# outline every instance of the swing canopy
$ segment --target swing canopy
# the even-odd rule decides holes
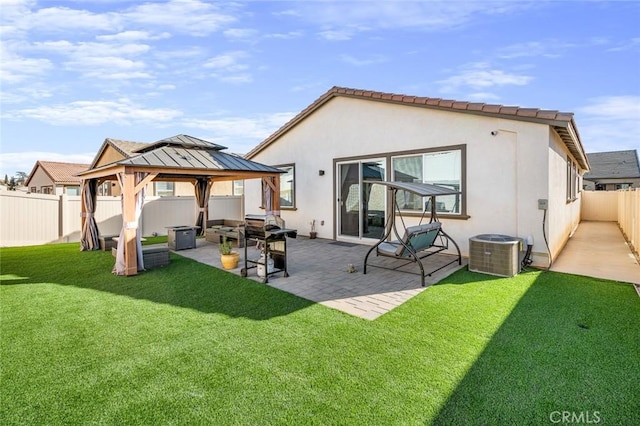
[[[430,196],[453,195],[461,193],[461,192],[443,186],[432,184],[417,182],[405,182],[383,181],[378,181],[368,180],[364,183],[378,184],[386,186],[393,189],[407,191],[423,197]]]
[[[453,263],[461,264],[461,255],[459,247],[455,241],[442,229],[441,224],[437,219],[435,198],[438,196],[459,194],[461,192],[442,186],[418,182],[398,182],[365,180],[364,183],[384,185],[392,192],[394,208],[390,210],[384,235],[380,239],[368,252],[364,261],[363,273],[367,274],[367,266],[413,273],[412,272],[400,269],[409,263],[415,263],[420,270],[416,273],[421,276],[421,285],[425,287],[425,278]],[[406,227],[402,218],[401,210],[398,204],[396,195],[399,190],[410,192],[422,197],[430,197],[430,202],[425,203],[425,210],[418,226]],[[449,249],[449,241],[453,244],[457,253],[450,261],[426,272],[421,260]],[[369,258],[374,252],[376,256],[391,257],[402,262],[394,267],[389,267],[379,264],[369,263]],[[403,237],[398,231],[396,224],[396,210],[404,228]],[[430,223],[422,225],[422,221],[429,205],[431,210]],[[397,239],[393,241],[388,241],[393,231]]]

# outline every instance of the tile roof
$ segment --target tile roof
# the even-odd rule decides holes
[[[41,168],[55,184],[68,185],[80,184],[82,179],[75,175],[86,170],[91,166],[89,164],[69,163],[63,162],[41,161],[37,161],[29,177],[26,182],[27,187],[37,168]]]
[[[584,174],[584,179],[591,180],[609,178],[640,178],[640,166],[638,158],[637,150],[625,150],[623,151],[615,151],[595,153],[591,153],[587,154],[591,168],[590,172]]]
[[[112,146],[126,157],[130,157],[131,155],[135,155],[136,151],[140,150],[149,145],[148,143],[135,142],[116,139],[111,138],[107,138],[106,141]]]
[[[420,107],[458,112],[470,113],[515,120],[536,122],[550,125],[556,130],[574,156],[584,169],[588,169],[588,163],[573,118],[573,113],[522,107],[458,101],[439,98],[422,97],[347,88],[335,86],[329,90],[262,142],[246,154],[245,158],[251,158],[268,146],[281,136],[331,99],[339,96]]]

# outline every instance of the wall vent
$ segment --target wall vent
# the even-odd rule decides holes
[[[520,238],[496,234],[482,234],[469,238],[469,264],[468,269],[471,271],[506,277],[511,277],[516,275],[520,270],[520,254],[522,242]]]

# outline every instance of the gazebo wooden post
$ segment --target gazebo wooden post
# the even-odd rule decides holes
[[[135,173],[130,169],[125,167],[124,178],[124,184],[122,189],[123,197],[123,211],[125,255],[125,276],[137,275],[137,256],[136,239],[137,223],[135,215],[136,199]]]
[[[280,209],[280,174],[273,175],[273,185],[271,194],[272,198],[272,209],[276,214],[277,216],[281,216]]]

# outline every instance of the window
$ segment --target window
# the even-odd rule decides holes
[[[66,194],[71,196],[71,195],[75,196],[80,195],[80,187],[78,186],[67,186],[65,189]]]
[[[112,185],[110,181],[106,181],[98,186],[97,191],[97,195],[104,196],[110,196],[111,194],[111,187]]]
[[[615,189],[617,190],[624,189],[628,189],[632,187],[632,184],[628,183],[618,183],[620,184],[615,184]]]
[[[446,187],[456,191],[462,191],[462,180],[463,158],[461,149],[441,151],[432,151],[419,154],[392,157],[393,180],[403,182],[422,182]],[[463,213],[462,194],[452,195],[440,196],[436,198],[436,211],[440,213],[459,215]],[[423,212],[425,204],[431,200],[403,191],[398,191],[396,200],[401,210],[412,212]]]
[[[280,175],[280,209],[295,209],[295,165],[283,165],[281,166],[274,166],[285,172]],[[263,181],[262,202],[263,208],[266,204],[264,198],[264,183]]]
[[[42,194],[53,194],[53,187],[51,186],[45,186],[41,187]]]
[[[280,204],[281,208],[295,208],[295,185],[294,166],[292,165],[278,167],[282,170],[286,172],[280,175]]]
[[[567,171],[566,180],[567,178],[566,187],[566,194],[567,202],[571,202],[576,200],[578,192],[579,184],[579,175],[577,171],[577,165],[572,159],[568,157],[567,160]]]
[[[158,196],[162,197],[169,196],[173,196],[174,194],[174,182],[155,182],[155,195]]]
[[[233,195],[243,195],[244,191],[244,181],[242,180],[234,180],[233,183]]]

